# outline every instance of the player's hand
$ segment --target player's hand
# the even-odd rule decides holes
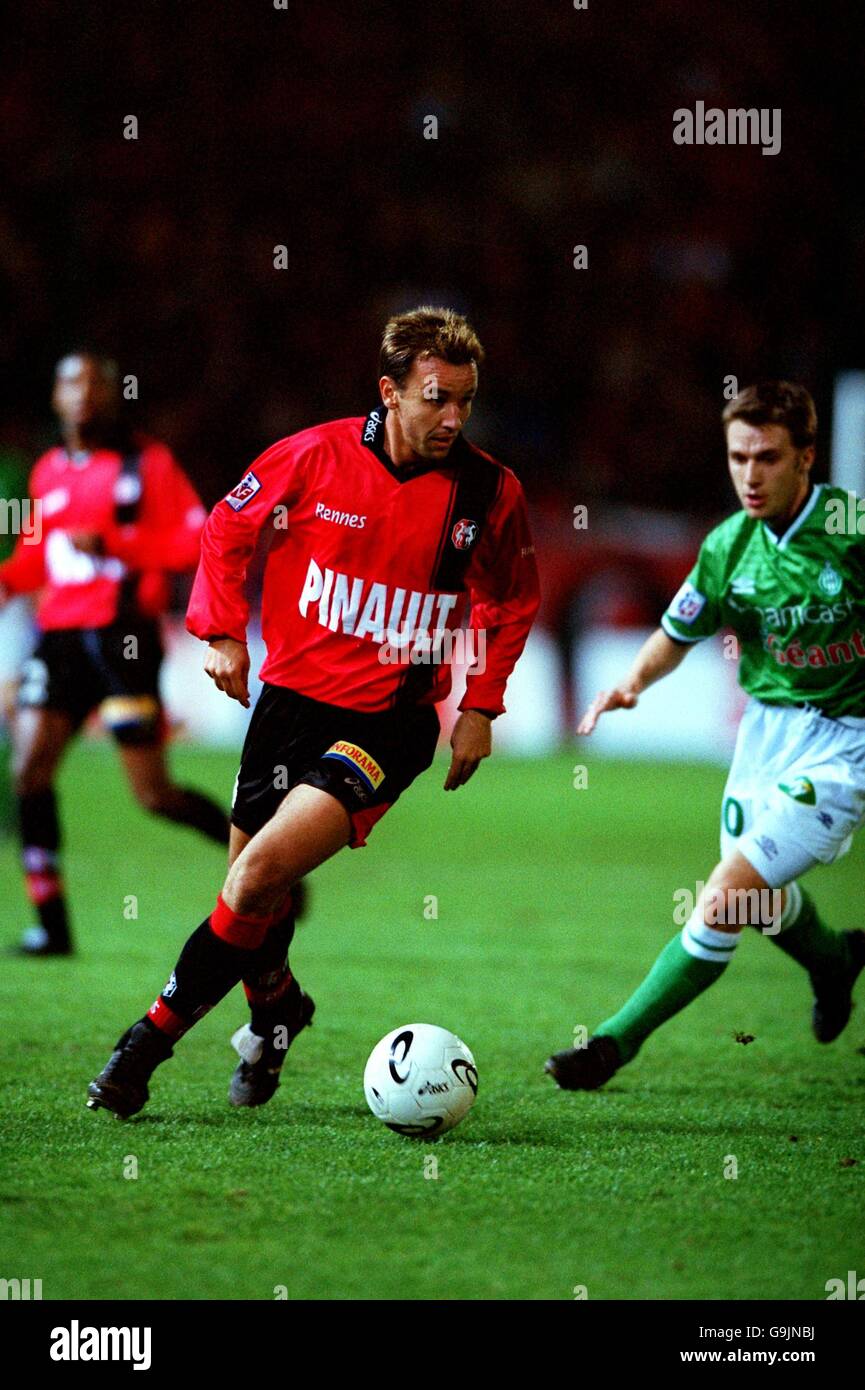
[[[105,552],[104,539],[99,533],[83,531],[69,531],[68,537],[74,548],[83,553],[93,556],[103,556]]]
[[[601,714],[610,711],[623,708],[629,709],[634,708],[637,703],[638,697],[636,693],[631,690],[623,688],[616,688],[608,692],[600,692],[582,718],[578,724],[576,732],[580,735],[588,735],[592,733]]]
[[[460,715],[455,724],[451,737],[452,759],[444,785],[444,790],[453,790],[467,782],[475,772],[480,761],[490,755],[492,748],[492,722],[489,717],[476,710],[467,710]]]
[[[210,643],[205,658],[204,667],[206,673],[214,682],[217,688],[242,704],[245,708],[249,708],[248,678],[250,663],[249,653],[246,644],[230,638],[224,638]]]
[[[0,582],[0,609],[4,608],[10,596],[5,586]]]

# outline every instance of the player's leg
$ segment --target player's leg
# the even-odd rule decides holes
[[[813,993],[812,1030],[816,1039],[824,1043],[834,1041],[847,1026],[853,1007],[852,991],[858,977],[865,966],[865,931],[858,929],[836,931],[826,925],[808,892],[795,879],[786,886],[784,912],[774,932],[764,932],[777,946],[808,972]]]
[[[233,858],[216,909],[188,940],[174,972],[147,1016],[121,1039],[107,1067],[90,1087],[91,1105],[103,1105],[125,1115],[135,1113],[147,1099],[147,1079],[156,1065],[171,1054],[172,1044],[248,973],[256,972],[270,930],[277,933],[276,945],[283,949],[292,929],[286,923],[289,892],[306,874],[347,844],[362,846],[371,828],[416,776],[432,763],[440,726],[432,706],[361,716],[320,704],[289,690],[265,685],[247,730],[232,810],[233,825],[250,836],[246,844],[235,835],[232,845]],[[285,1054],[276,1039],[269,1039],[256,1067],[261,1072],[278,1072]],[[294,1019],[298,1031],[310,1019]],[[240,1098],[239,1104],[262,1103]]]
[[[166,720],[159,693],[159,677],[163,656],[161,637],[157,623],[133,617],[88,634],[89,653],[102,693],[100,712],[103,724],[115,739],[128,783],[138,803],[151,813],[193,828],[218,843],[228,844],[228,816],[214,800],[195,790],[177,785],[170,775],[165,749]]]
[[[175,784],[169,772],[164,744],[155,730],[151,736],[148,729],[131,730],[128,723],[123,733],[115,731],[119,754],[127,781],[137,802],[150,813],[192,828],[218,843],[227,844],[229,836],[228,816],[217,803],[199,791]]]
[[[23,863],[28,897],[40,922],[26,931],[19,949],[23,953],[33,957],[70,954],[72,945],[66,900],[60,868],[61,836],[54,783],[57,768],[69,741],[75,732],[76,722],[69,714],[50,708],[26,707],[18,709],[13,722],[12,755],[13,790],[16,802]]]
[[[349,843],[354,849],[363,846],[373,827],[414,780],[433,760],[440,724],[433,708],[428,706],[351,719],[342,711],[307,710],[305,715],[319,740],[309,770],[302,775],[301,785],[330,794],[346,808],[350,825]],[[251,1011],[250,1023],[233,1034],[232,1043],[242,1058],[231,1080],[229,1099],[234,1106],[256,1106],[267,1102],[276,1091],[287,1048],[300,1031],[312,1022],[315,1006],[288,968],[287,952],[300,906],[297,901],[297,884],[259,951],[252,956],[242,979]],[[247,772],[245,762],[239,777],[234,815],[249,814],[258,794],[253,766]]]
[[[271,928],[280,921],[292,885],[347,844],[350,836],[350,817],[344,806],[327,792],[302,784],[287,794],[272,819],[241,848],[230,868],[215,909],[188,939],[165,987],[145,1017],[123,1035],[105,1069],[89,1088],[91,1108],[105,1107],[125,1116],[138,1112],[147,1099],[147,1083],[154,1068],[173,1054],[173,1045],[238,983]]]
[[[713,871],[685,925],[660,954],[644,981],[616,1014],[603,1021],[585,1047],[568,1049],[551,1057],[545,1067],[563,1089],[598,1089],[622,1066],[633,1059],[648,1036],[693,1001],[720,978],[733,957],[742,927],[748,924],[769,926],[784,907],[783,891],[774,898],[765,879],[741,853],[734,849]]]
[[[269,930],[261,946],[249,954],[241,978],[250,1011],[250,1020],[232,1035],[231,1042],[241,1059],[233,1074],[229,1091],[229,1101],[235,1106],[257,1106],[269,1100],[277,1088],[280,1069],[288,1048],[300,1032],[312,1022],[315,1006],[310,996],[305,993],[290,968],[288,956],[297,920],[305,908],[305,881],[299,880],[291,889],[278,919]],[[230,868],[252,837],[233,824],[229,849]],[[270,1048],[276,1054],[272,1059],[265,1055]]]
[[[865,731],[811,712],[775,710],[761,716],[771,756],[766,759],[763,790],[753,815],[737,806],[735,797],[727,797],[721,837],[726,847],[737,846],[771,884],[783,884],[787,887],[784,915],[772,931],[764,933],[808,972],[813,993],[812,1029],[819,1042],[831,1042],[841,1034],[851,1015],[853,985],[865,965],[865,933],[861,929],[836,931],[825,924],[810,896],[797,880],[817,865],[829,864],[844,856],[865,816]]]

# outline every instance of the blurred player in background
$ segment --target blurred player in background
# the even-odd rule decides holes
[[[27,600],[7,603],[0,611],[0,839],[13,832],[15,825],[15,807],[12,789],[8,737],[14,710],[20,666],[33,646],[33,632]],[[14,548],[17,531],[13,500],[26,498],[29,467],[29,459],[24,450],[11,445],[0,445],[0,507],[5,508],[0,527],[0,564],[10,556]]]
[[[268,655],[261,672],[264,683],[245,741],[233,807],[229,872],[214,910],[191,935],[167,983],[147,1015],[125,1032],[103,1072],[89,1087],[90,1105],[130,1116],[146,1103],[150,1075],[188,1029],[242,980],[252,1017],[231,1039],[240,1057],[228,1097],[235,1106],[258,1106],[273,1097],[289,1042],[311,1021],[314,1006],[288,968],[287,951],[294,931],[291,885],[347,845],[361,847],[377,821],[432,761],[440,729],[435,704],[447,696],[452,678],[444,646],[470,610],[471,631],[485,634],[485,659],[472,665],[451,740],[453,754],[444,790],[463,786],[491,750],[491,722],[502,710],[505,684],[523,648],[540,599],[522,488],[513,473],[463,439],[484,351],[469,323],[451,310],[422,308],[389,321],[381,348],[380,402],[364,417],[336,420],[283,439],[266,451],[208,519],[188,616],[189,630],[210,644],[204,669],[227,696],[248,705],[245,574],[260,531],[271,529],[261,616]]]
[[[73,948],[59,861],[60,833],[54,784],[57,768],[68,743],[95,708],[115,739],[126,776],[137,801],[149,811],[195,829],[221,844],[229,840],[226,814],[202,793],[177,786],[169,777],[164,748],[166,726],[157,686],[162,653],[158,619],[168,603],[168,572],[192,569],[197,561],[205,512],[194,489],[164,444],[126,432],[120,418],[120,395],[116,366],[108,359],[76,351],[57,365],[52,403],[60,422],[63,442],[38,459],[30,479],[31,514],[11,557],[0,566],[0,605],[14,595],[41,590],[37,613],[40,641],[21,674],[13,732],[13,776],[28,895],[40,920],[26,932],[19,950],[30,956],[65,955]]]
[[[847,492],[811,481],[818,421],[813,401],[803,386],[771,381],[742,391],[723,411],[730,475],[742,509],[707,535],[696,564],[620,686],[597,697],[577,731],[589,735],[603,712],[636,706],[640,692],[678,667],[690,647],[728,626],[741,642],[740,683],[751,697],[742,720],[722,806],[721,857],[684,929],[666,947],[643,983],[618,1013],[600,1025],[585,1047],[568,1049],[549,1058],[546,1068],[563,1089],[598,1089],[635,1056],[648,1035],[716,981],[732,959],[743,924],[757,926],[809,973],[813,994],[812,1031],[825,1044],[839,1037],[851,1014],[853,985],[865,962],[865,931],[832,932],[823,922],[798,877],[845,854],[865,817],[865,538],[842,520],[849,515]]]

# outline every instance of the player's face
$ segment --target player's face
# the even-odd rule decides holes
[[[432,461],[445,459],[468,419],[477,387],[477,369],[475,364],[453,365],[431,355],[414,361],[410,372],[401,391],[389,378],[382,378],[382,393],[389,410],[395,413],[402,438],[418,458]]]
[[[728,463],[734,487],[742,505],[748,515],[768,522],[782,521],[793,514],[807,493],[810,469],[814,459],[814,448],[796,449],[786,426],[775,424],[756,426],[735,419],[727,428]]]
[[[62,360],[57,369],[52,399],[53,408],[65,428],[86,429],[110,418],[116,406],[116,389],[114,384],[105,374],[97,361],[85,356],[72,355]]]

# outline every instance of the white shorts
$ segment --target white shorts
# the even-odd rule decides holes
[[[854,832],[865,822],[865,719],[830,719],[812,707],[769,706],[751,698],[742,719],[722,805],[721,826],[721,858],[738,849],[772,888],[780,888],[819,863],[831,863],[849,850]]]
[[[12,597],[0,614],[0,684],[18,679],[24,662],[32,653],[38,638],[33,619],[32,605],[28,596]]]

